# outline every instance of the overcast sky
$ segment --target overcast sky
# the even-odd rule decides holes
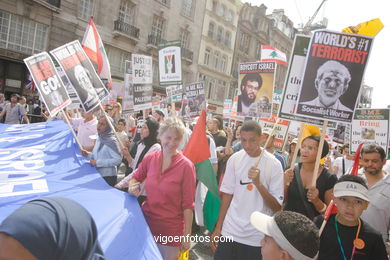
[[[390,35],[390,27],[389,0],[327,0],[318,14],[314,22],[321,20],[324,17],[328,18],[328,29],[340,32],[343,28],[376,18],[380,18],[385,27],[382,30],[375,38],[368,64],[365,71],[364,82],[368,85],[374,88],[372,108],[386,108],[390,103]],[[242,0],[258,6],[262,3],[267,6],[267,14],[271,14],[273,9],[284,9],[287,16],[294,22],[294,26],[297,28],[299,24],[306,23],[319,6],[322,0]]]

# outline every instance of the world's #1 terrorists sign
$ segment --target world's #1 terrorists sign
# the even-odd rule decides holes
[[[310,43],[305,69],[297,104],[296,114],[307,117],[325,120],[351,123],[354,111],[359,94],[362,81],[372,43],[372,38],[367,36],[357,35],[320,30],[315,32]]]

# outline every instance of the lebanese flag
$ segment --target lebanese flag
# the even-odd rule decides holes
[[[109,88],[112,88],[112,81],[109,61],[106,53],[104,47],[103,43],[91,16],[90,20],[84,35],[82,42],[82,46],[87,55],[97,69],[97,73],[102,80],[107,80]]]
[[[214,170],[210,161],[210,150],[206,134],[206,111],[203,109],[199,118],[194,128],[194,130],[184,150],[183,154],[194,163],[196,170],[196,174],[198,182],[195,199],[195,217],[198,225],[206,227],[211,233],[213,230],[218,218],[221,202],[219,196],[217,179]]]
[[[286,66],[287,65],[287,61],[286,54],[274,47],[266,45],[261,45],[261,57],[260,61],[274,61],[278,64]]]

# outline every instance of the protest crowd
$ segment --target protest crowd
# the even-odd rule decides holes
[[[171,90],[186,93],[186,97],[175,103],[172,93],[156,107],[148,102],[150,87],[142,84],[134,86],[133,109],[129,112],[124,102],[113,100],[107,101],[108,90],[93,69],[79,43],[75,41],[66,45],[71,57],[80,57],[78,62],[64,62],[67,53],[60,47],[50,52],[64,69],[80,100],[75,107],[69,108],[71,101],[62,82],[50,89],[42,87],[47,78],[56,78],[56,71],[49,55],[45,53],[28,58],[24,61],[32,72],[46,59],[44,74],[32,75],[40,92],[40,99],[27,99],[15,94],[8,100],[0,93],[0,121],[12,127],[39,123],[43,125],[61,121],[69,125],[77,144],[75,149],[82,157],[80,167],[87,164],[98,172],[110,189],[137,200],[158,249],[163,260],[187,259],[192,246],[189,237],[200,231],[211,238],[208,246],[215,260],[268,259],[321,259],[367,259],[380,260],[389,259],[390,251],[389,233],[390,221],[390,166],[386,144],[371,141],[370,128],[359,129],[360,140],[344,138],[335,142],[334,135],[339,124],[352,124],[352,130],[356,120],[369,120],[383,112],[365,110],[355,111],[357,96],[349,104],[340,98],[357,84],[350,84],[351,78],[356,81],[366,61],[359,61],[358,72],[349,71],[347,66],[340,67],[338,62],[319,62],[320,56],[309,57],[301,92],[297,101],[296,121],[301,122],[294,133],[288,133],[289,121],[282,115],[283,107],[276,114],[272,109],[272,87],[266,79],[277,69],[274,62],[255,62],[243,65],[240,72],[239,95],[230,111],[234,117],[207,112],[203,83],[190,84],[181,89]],[[7,216],[0,225],[0,259],[104,259],[106,244],[99,243],[97,225],[90,213],[77,203],[66,198],[42,196],[31,200]],[[173,70],[172,57],[166,60],[166,71]],[[156,237],[178,237],[187,239],[161,241]],[[318,97],[307,95],[307,88],[317,89]],[[384,117],[389,130],[389,113],[387,108]],[[343,56],[343,63],[358,61]],[[269,87],[271,91],[260,93],[261,89]],[[327,130],[328,126],[333,129],[332,135]],[[307,122],[298,116],[310,118]],[[388,143],[388,131],[384,137]],[[136,97],[137,91],[144,93]]]

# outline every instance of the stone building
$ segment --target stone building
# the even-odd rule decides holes
[[[164,94],[164,90],[158,86],[158,74],[157,45],[162,42],[176,40],[181,40],[182,48],[182,60],[183,82],[187,83],[196,81],[198,68],[197,63],[205,5],[205,1],[187,0],[78,0],[0,0],[0,92],[5,92],[8,97],[12,93],[30,95],[29,91],[23,88],[28,75],[27,69],[22,62],[24,58],[43,51],[48,51],[66,43],[77,39],[81,41],[90,17],[92,16],[104,43],[110,62],[113,80],[120,83],[124,77],[124,61],[130,59],[133,52],[153,56],[154,66],[154,91]]]

